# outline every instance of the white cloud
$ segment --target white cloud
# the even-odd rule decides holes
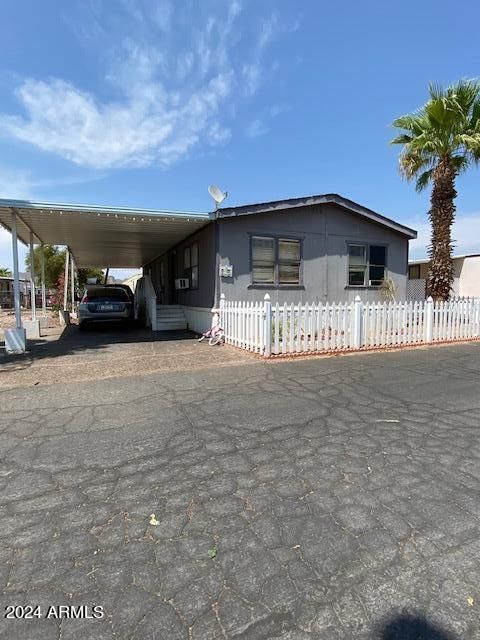
[[[278,21],[276,15],[272,14],[268,19],[264,21],[260,34],[257,45],[259,51],[265,48],[270,43],[274,36],[276,31]]]
[[[270,116],[274,118],[278,116],[287,110],[288,109],[284,106],[277,104],[275,104],[270,107],[269,112]]]
[[[18,91],[18,96],[29,114],[29,120],[16,116],[0,118],[0,132],[48,151],[56,153],[79,165],[97,168],[150,165],[157,159],[164,164],[169,164],[188,151],[196,143],[218,112],[220,102],[228,96],[231,90],[231,79],[227,73],[219,73],[198,90],[192,92],[179,106],[174,93],[167,94],[158,86],[145,83],[138,87],[137,93],[123,103],[100,103],[90,94],[80,91],[71,84],[59,80],[45,81],[26,80]]]
[[[252,61],[243,65],[241,72],[243,81],[243,89],[246,96],[251,98],[257,91],[261,84],[263,76],[263,70],[262,66],[259,62],[262,56],[264,50],[271,42],[278,31],[278,21],[276,15],[272,14],[269,18],[264,21],[262,25],[256,42],[253,49],[254,52]]]
[[[254,119],[247,127],[246,132],[247,136],[252,138],[260,136],[266,134],[268,130],[264,123],[259,119]]]
[[[237,55],[236,47],[240,38],[236,22],[241,12],[241,4],[236,0],[220,5],[219,12],[206,16],[202,27],[182,24],[189,29],[189,37],[178,37],[176,29],[183,15],[174,13],[175,5],[167,0],[158,0],[154,5],[122,0],[121,6],[131,31],[122,37],[120,44],[103,45],[104,57],[109,61],[105,77],[107,85],[112,91],[109,99],[60,78],[41,79],[25,78],[17,88],[15,94],[23,110],[23,115],[0,114],[0,135],[32,145],[44,151],[56,154],[80,166],[102,169],[117,167],[139,167],[155,164],[168,165],[187,155],[195,146],[202,144],[224,144],[232,134],[226,121],[230,106],[238,100],[239,89],[243,86],[243,94],[251,99],[259,87],[262,75],[261,53],[269,44],[274,34],[275,17],[266,20],[249,55]],[[108,33],[108,20],[113,16],[99,3],[95,10],[96,32]],[[178,41],[188,44],[179,50]]]
[[[0,193],[2,198],[23,199],[29,199],[33,197],[33,192],[34,184],[30,174],[26,172],[18,171],[2,168],[0,166]]]
[[[226,143],[231,137],[231,131],[227,128],[222,127],[217,121],[210,128],[208,134],[209,145],[216,145]]]
[[[35,178],[29,171],[8,169],[0,166],[0,193],[2,198],[36,200],[41,200],[48,197],[48,193],[51,188],[57,191],[59,186],[68,186],[88,183],[101,180],[105,177],[105,173],[86,173],[82,175],[75,175],[52,178]]]
[[[476,253],[480,252],[480,213],[470,213],[464,214],[458,213],[452,229],[452,236],[454,243],[454,254],[461,254]],[[407,225],[417,230],[418,234],[417,239],[410,242],[410,258],[415,260],[427,257],[427,249],[430,243],[430,225],[427,219],[414,218],[406,222]]]
[[[253,96],[257,91],[260,85],[261,79],[261,69],[259,64],[253,63],[243,65],[242,69],[243,87],[245,95],[249,97]]]
[[[166,0],[159,0],[153,9],[153,15],[152,17],[154,22],[162,31],[167,32],[170,30],[172,21],[173,13],[173,8],[171,3]]]

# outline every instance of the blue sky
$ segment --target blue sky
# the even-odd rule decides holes
[[[412,184],[401,181],[397,168],[398,150],[387,145],[393,134],[390,124],[395,117],[415,109],[425,101],[428,82],[448,83],[479,74],[478,28],[480,5],[467,0],[456,11],[434,1],[404,0],[401,5],[383,1],[335,2],[268,0],[123,0],[2,0],[0,11],[0,197],[27,197],[45,200],[208,211],[212,205],[206,189],[212,181],[230,192],[229,205],[335,191],[418,229],[421,236],[411,249],[413,257],[423,257],[428,239],[428,193],[417,195]],[[458,221],[454,230],[458,252],[480,251],[479,173],[474,169],[458,180]],[[9,236],[0,232],[0,265],[11,265]]]

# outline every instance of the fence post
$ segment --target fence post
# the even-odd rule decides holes
[[[480,298],[474,298],[474,330],[473,337],[475,337],[479,335],[480,329]]]
[[[226,298],[224,293],[221,293],[220,297],[219,308],[219,325],[225,330],[224,314],[225,304]]]
[[[433,322],[434,316],[433,299],[430,295],[426,300],[425,309],[425,324],[424,339],[426,343],[432,342],[433,336]]]
[[[354,299],[353,318],[353,348],[358,349],[363,346],[362,325],[363,308],[363,304],[359,295],[357,294]]]
[[[267,292],[264,297],[264,355],[268,357],[271,355],[272,343],[272,318],[270,297]]]
[[[211,310],[212,316],[211,327],[213,328],[221,325],[222,320],[223,322],[223,311],[225,304],[225,295],[223,292],[220,296],[219,307],[213,307]]]

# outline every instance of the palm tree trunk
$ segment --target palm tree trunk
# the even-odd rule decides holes
[[[454,220],[455,212],[454,200],[457,194],[455,187],[456,170],[447,158],[440,161],[434,171],[433,180],[433,186],[431,198],[431,207],[429,214],[431,225],[431,245],[429,249],[430,263],[427,282],[427,294],[435,300],[449,300],[454,277],[453,272],[451,229]]]

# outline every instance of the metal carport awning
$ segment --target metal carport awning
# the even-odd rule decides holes
[[[26,326],[37,338],[40,334],[40,321],[36,319],[35,298],[35,279],[33,253],[34,244],[41,244],[41,259],[42,309],[46,315],[45,265],[43,248],[44,244],[63,245],[67,247],[65,266],[64,301],[64,311],[67,307],[69,271],[70,266],[72,310],[74,295],[74,267],[95,267],[138,268],[153,260],[209,222],[211,218],[208,213],[201,213],[99,206],[51,203],[0,199],[0,224],[12,233],[12,247],[16,327],[5,329],[5,345],[7,352],[20,353],[25,352],[26,336]],[[32,321],[22,326],[19,283],[18,240],[30,246],[30,282],[32,302]]]
[[[34,242],[68,246],[78,267],[138,268],[157,257],[198,229],[206,225],[212,217],[207,213],[202,213],[131,208],[37,202],[22,200],[8,200],[0,199],[0,224],[11,232],[12,214],[16,214],[18,239],[28,246],[30,239],[30,231],[34,236]]]

